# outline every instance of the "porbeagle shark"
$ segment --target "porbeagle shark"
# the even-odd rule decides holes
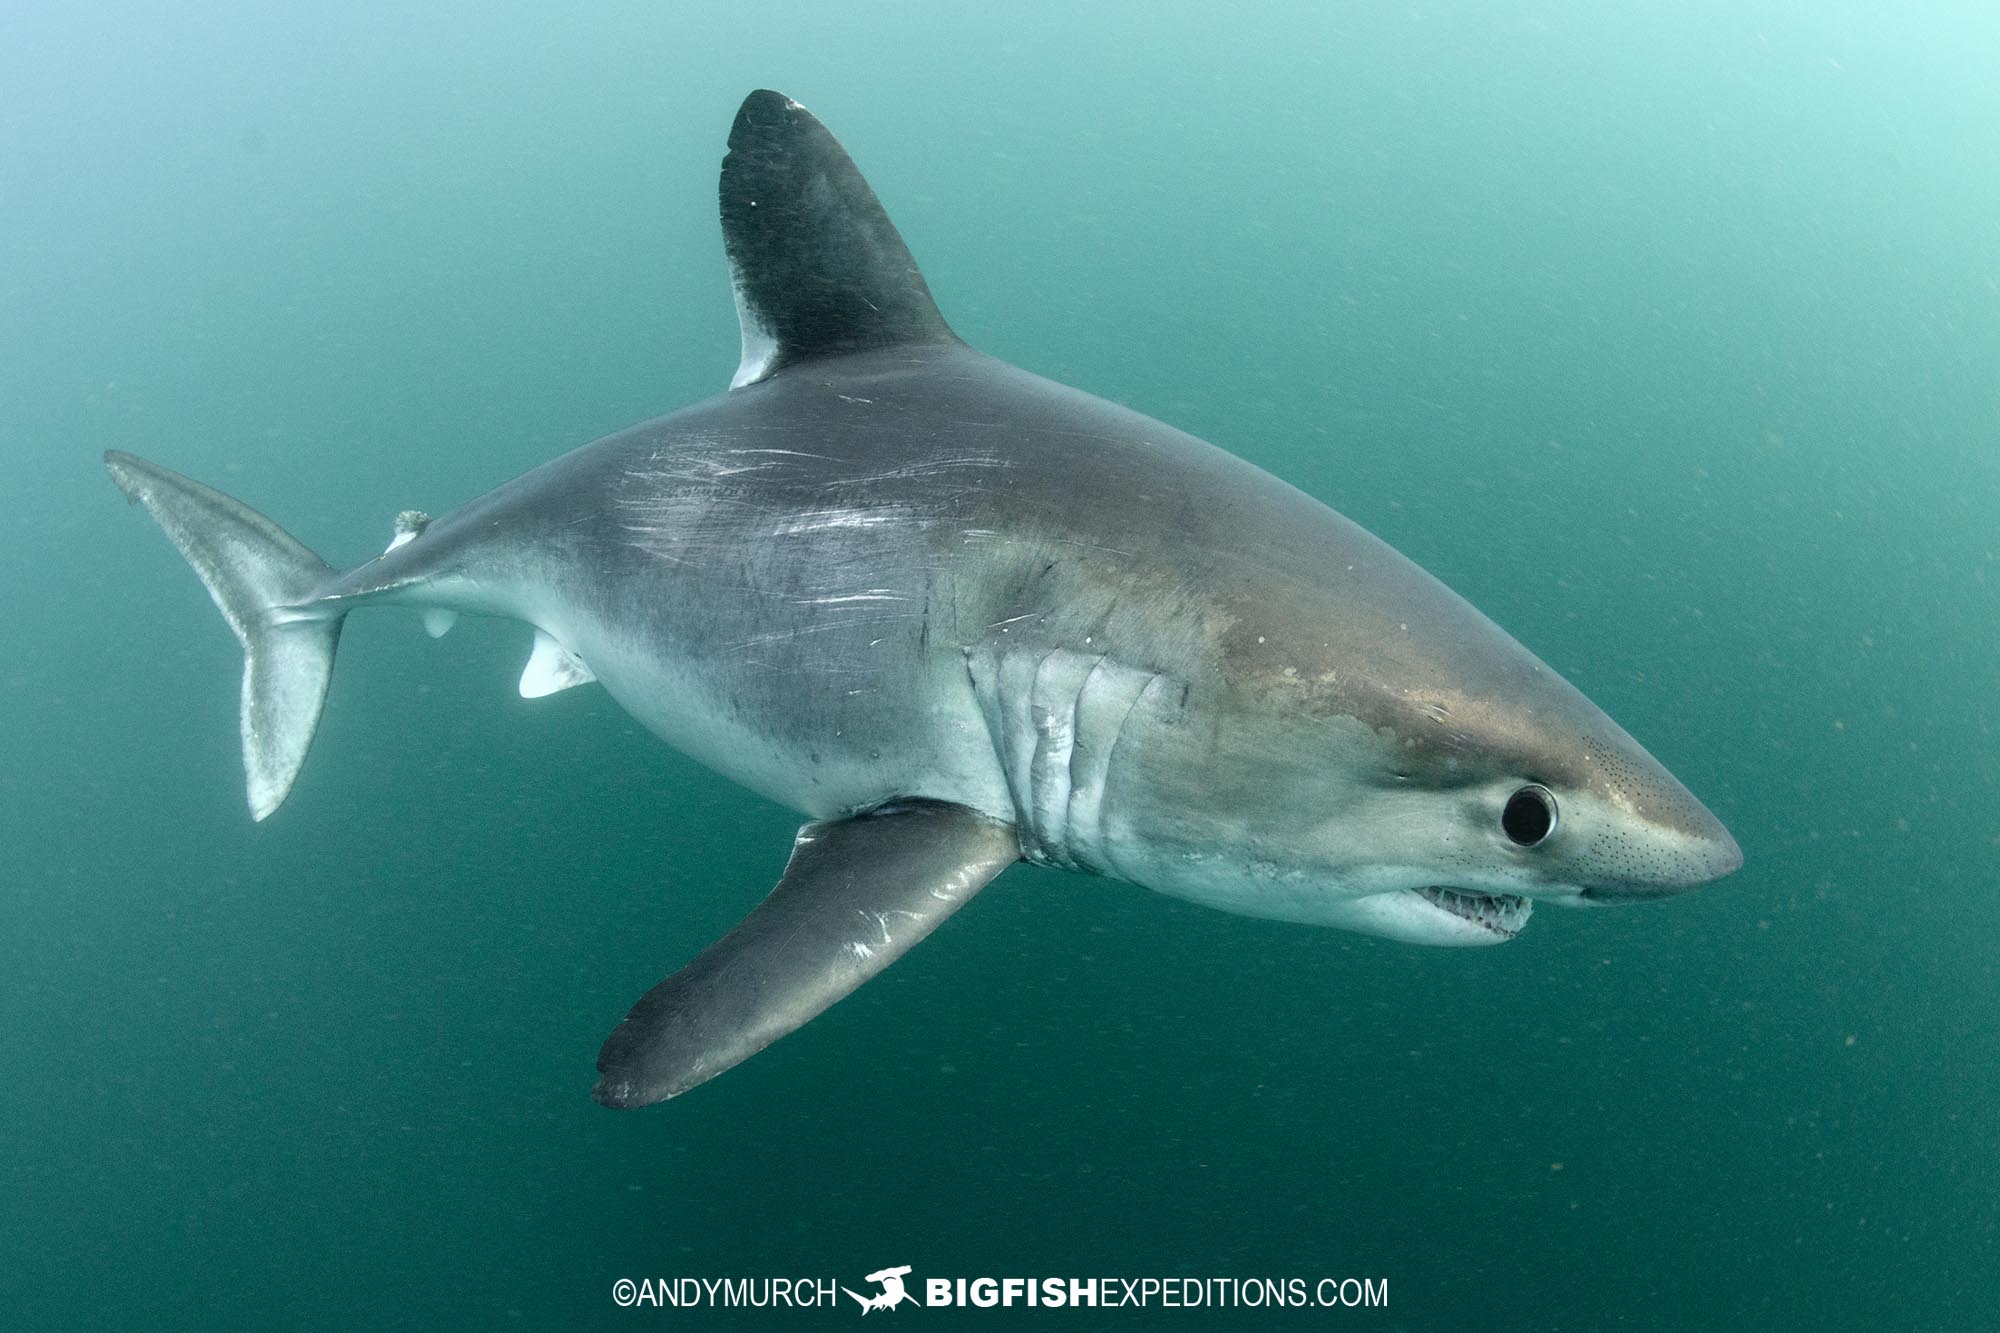
[[[1518,933],[1536,900],[1575,904],[1658,899],[1733,872],[1742,854],[1721,823],[1625,731],[1515,640],[1411,561],[1313,498],[1202,439],[973,350],[950,329],[899,234],[841,145],[796,101],[759,90],[739,109],[720,176],[720,213],[742,334],[742,359],[728,392],[581,447],[437,519],[406,510],[382,555],[340,571],[244,504],[130,453],[107,454],[110,476],[179,546],[244,646],[241,727],[251,813],[261,821],[287,797],[317,726],[344,616],[362,604],[418,607],[436,635],[460,612],[512,617],[535,631],[520,693],[537,697],[594,680],[658,737],[728,777],[807,816],[779,883],[740,924],[642,997],[601,1047],[596,1099],[613,1107],[648,1105],[703,1083],[811,1019],[904,953],[1015,861],[1123,880],[1234,912],[1445,945],[1500,943]]]

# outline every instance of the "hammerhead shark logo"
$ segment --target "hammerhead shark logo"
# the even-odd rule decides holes
[[[903,1302],[918,1303],[907,1290],[903,1278],[913,1270],[910,1264],[882,1269],[867,1275],[866,1281],[878,1284],[882,1290],[874,1296],[864,1296],[843,1287],[842,1289],[859,1304],[864,1315],[875,1310],[891,1310]]]

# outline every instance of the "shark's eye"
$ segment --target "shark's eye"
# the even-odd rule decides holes
[[[1555,829],[1559,816],[1554,794],[1536,783],[1520,788],[1510,796],[1502,812],[1501,821],[1504,832],[1516,844],[1525,847],[1533,847],[1545,841]]]

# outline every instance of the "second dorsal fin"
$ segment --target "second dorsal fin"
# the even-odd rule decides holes
[[[802,106],[777,92],[756,91],[744,101],[732,129],[720,179],[720,213],[742,332],[743,354],[732,389],[759,381],[791,364],[816,357],[908,344],[956,342],[910,252],[855,164],[824,126]]]

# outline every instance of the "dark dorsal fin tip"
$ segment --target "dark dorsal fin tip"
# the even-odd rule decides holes
[[[793,363],[813,358],[902,345],[955,341],[906,245],[848,154],[810,111],[782,94],[761,89],[745,99],[732,128],[719,187],[721,220],[743,334],[743,360],[731,387],[757,382]]]

